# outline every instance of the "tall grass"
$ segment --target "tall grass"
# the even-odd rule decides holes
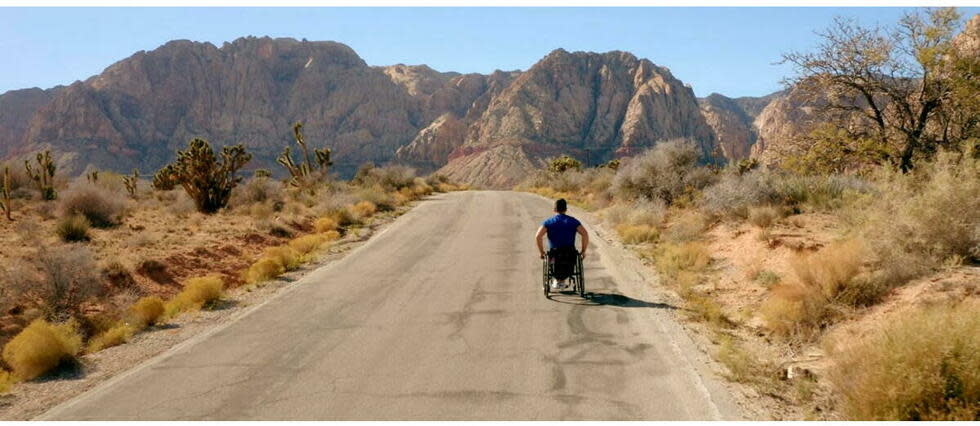
[[[978,420],[980,416],[980,317],[980,303],[964,303],[954,307],[935,307],[905,314],[893,321],[884,322],[878,333],[832,355],[834,366],[830,371],[828,377],[842,397],[844,414],[851,420]]]

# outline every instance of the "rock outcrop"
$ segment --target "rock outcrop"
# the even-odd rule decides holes
[[[59,87],[48,90],[36,88],[9,91],[0,95],[0,159],[11,155],[18,154],[23,147],[22,142],[30,124],[31,119],[38,110],[49,103],[63,89]]]
[[[723,156],[729,161],[738,161],[749,157],[752,145],[756,143],[756,131],[752,123],[752,117],[733,99],[717,94],[712,94],[700,101],[700,108],[708,125],[712,128]]]
[[[558,48],[514,80],[512,84],[491,100],[486,110],[471,126],[465,142],[450,155],[449,163],[439,171],[477,185],[508,186],[515,184],[547,157],[566,154],[595,164],[615,157],[636,154],[660,141],[676,138],[689,138],[700,146],[705,161],[716,161],[714,136],[701,114],[692,90],[671,75],[667,69],[624,52],[593,53],[581,52],[570,53]],[[482,166],[493,163],[493,169]]]
[[[88,164],[103,168],[121,170],[137,167],[149,173],[173,158],[175,149],[181,148],[193,137],[204,137],[216,145],[244,143],[257,157],[250,167],[274,167],[273,158],[290,140],[290,125],[298,120],[306,123],[307,140],[333,148],[338,170],[350,174],[362,161],[387,162],[399,146],[407,144],[424,123],[420,102],[379,69],[369,67],[351,48],[338,43],[249,37],[217,47],[209,43],[175,41],[149,52],[140,52],[107,68],[102,74],[70,86],[35,114],[22,142],[29,149],[34,146],[50,146],[59,151],[77,153],[78,169]]]
[[[662,140],[686,137],[699,145],[705,161],[722,161],[722,151],[691,90],[664,68],[624,52],[590,53],[555,50],[524,73],[497,71],[489,75],[440,72],[423,65],[368,66],[352,49],[340,43],[247,37],[218,47],[209,43],[173,41],[151,51],[142,51],[114,64],[98,75],[59,89],[15,91],[0,96],[0,155],[9,156],[51,147],[68,173],[78,173],[90,166],[122,172],[137,167],[146,175],[173,159],[174,153],[194,137],[204,137],[216,146],[243,143],[255,157],[249,168],[263,167],[280,173],[273,159],[291,140],[291,123],[302,121],[308,142],[333,149],[336,171],[347,178],[363,163],[401,162],[428,172],[438,169],[454,178],[478,185],[511,186],[550,156],[569,154],[591,164],[636,154]]]

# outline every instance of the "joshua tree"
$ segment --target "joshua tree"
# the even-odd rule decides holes
[[[313,163],[310,156],[309,151],[302,134],[302,123],[296,123],[293,127],[295,141],[301,148],[303,152],[303,160],[298,164],[293,161],[291,154],[291,149],[287,146],[282,154],[278,155],[277,162],[287,169],[291,176],[290,184],[294,186],[302,186],[307,183],[314,172]],[[331,160],[331,151],[328,147],[321,149],[314,149],[315,161],[320,175],[325,176],[330,166],[333,164]]]
[[[251,160],[251,156],[241,144],[223,147],[220,161],[206,140],[196,138],[191,140],[186,151],[178,151],[176,160],[159,171],[154,177],[154,186],[161,189],[172,183],[181,185],[194,201],[197,208],[202,213],[211,214],[226,206],[232,190],[243,178],[236,176],[236,172]]]
[[[12,208],[10,198],[10,176],[9,167],[5,167],[4,170],[2,187],[0,187],[0,204],[0,210],[4,211],[7,219],[13,221],[11,213]]]
[[[37,171],[32,167],[29,160],[25,160],[25,166],[28,176],[34,181],[44,200],[54,200],[57,196],[53,182],[55,173],[57,168],[51,158],[50,151],[47,150],[42,153],[36,153],[36,161],[38,166]]]
[[[123,179],[124,184],[127,191],[131,197],[136,198],[137,195],[139,178],[140,177],[138,169],[134,168],[131,176],[124,176]]]

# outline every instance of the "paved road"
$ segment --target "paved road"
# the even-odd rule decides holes
[[[534,229],[551,211],[547,200],[523,193],[479,191],[441,195],[417,207],[342,260],[311,273],[294,286],[237,321],[181,347],[46,413],[44,419],[323,419],[737,419],[739,414],[722,386],[707,371],[687,336],[671,319],[670,306],[644,299],[643,285],[615,270],[620,253],[600,240],[586,263],[587,281],[595,297],[590,303],[570,294],[546,300],[540,291],[540,265],[533,242]]]

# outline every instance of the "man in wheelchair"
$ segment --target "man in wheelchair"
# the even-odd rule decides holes
[[[544,221],[536,234],[536,241],[540,256],[543,260],[547,255],[550,261],[554,260],[554,265],[551,289],[555,291],[560,291],[566,289],[568,277],[572,275],[579,253],[575,247],[576,234],[580,234],[582,238],[581,258],[585,258],[589,242],[589,234],[577,219],[566,214],[567,208],[567,203],[565,199],[560,199],[555,202],[554,211],[556,215]],[[549,243],[549,250],[546,254],[543,245],[543,235],[547,235]]]

